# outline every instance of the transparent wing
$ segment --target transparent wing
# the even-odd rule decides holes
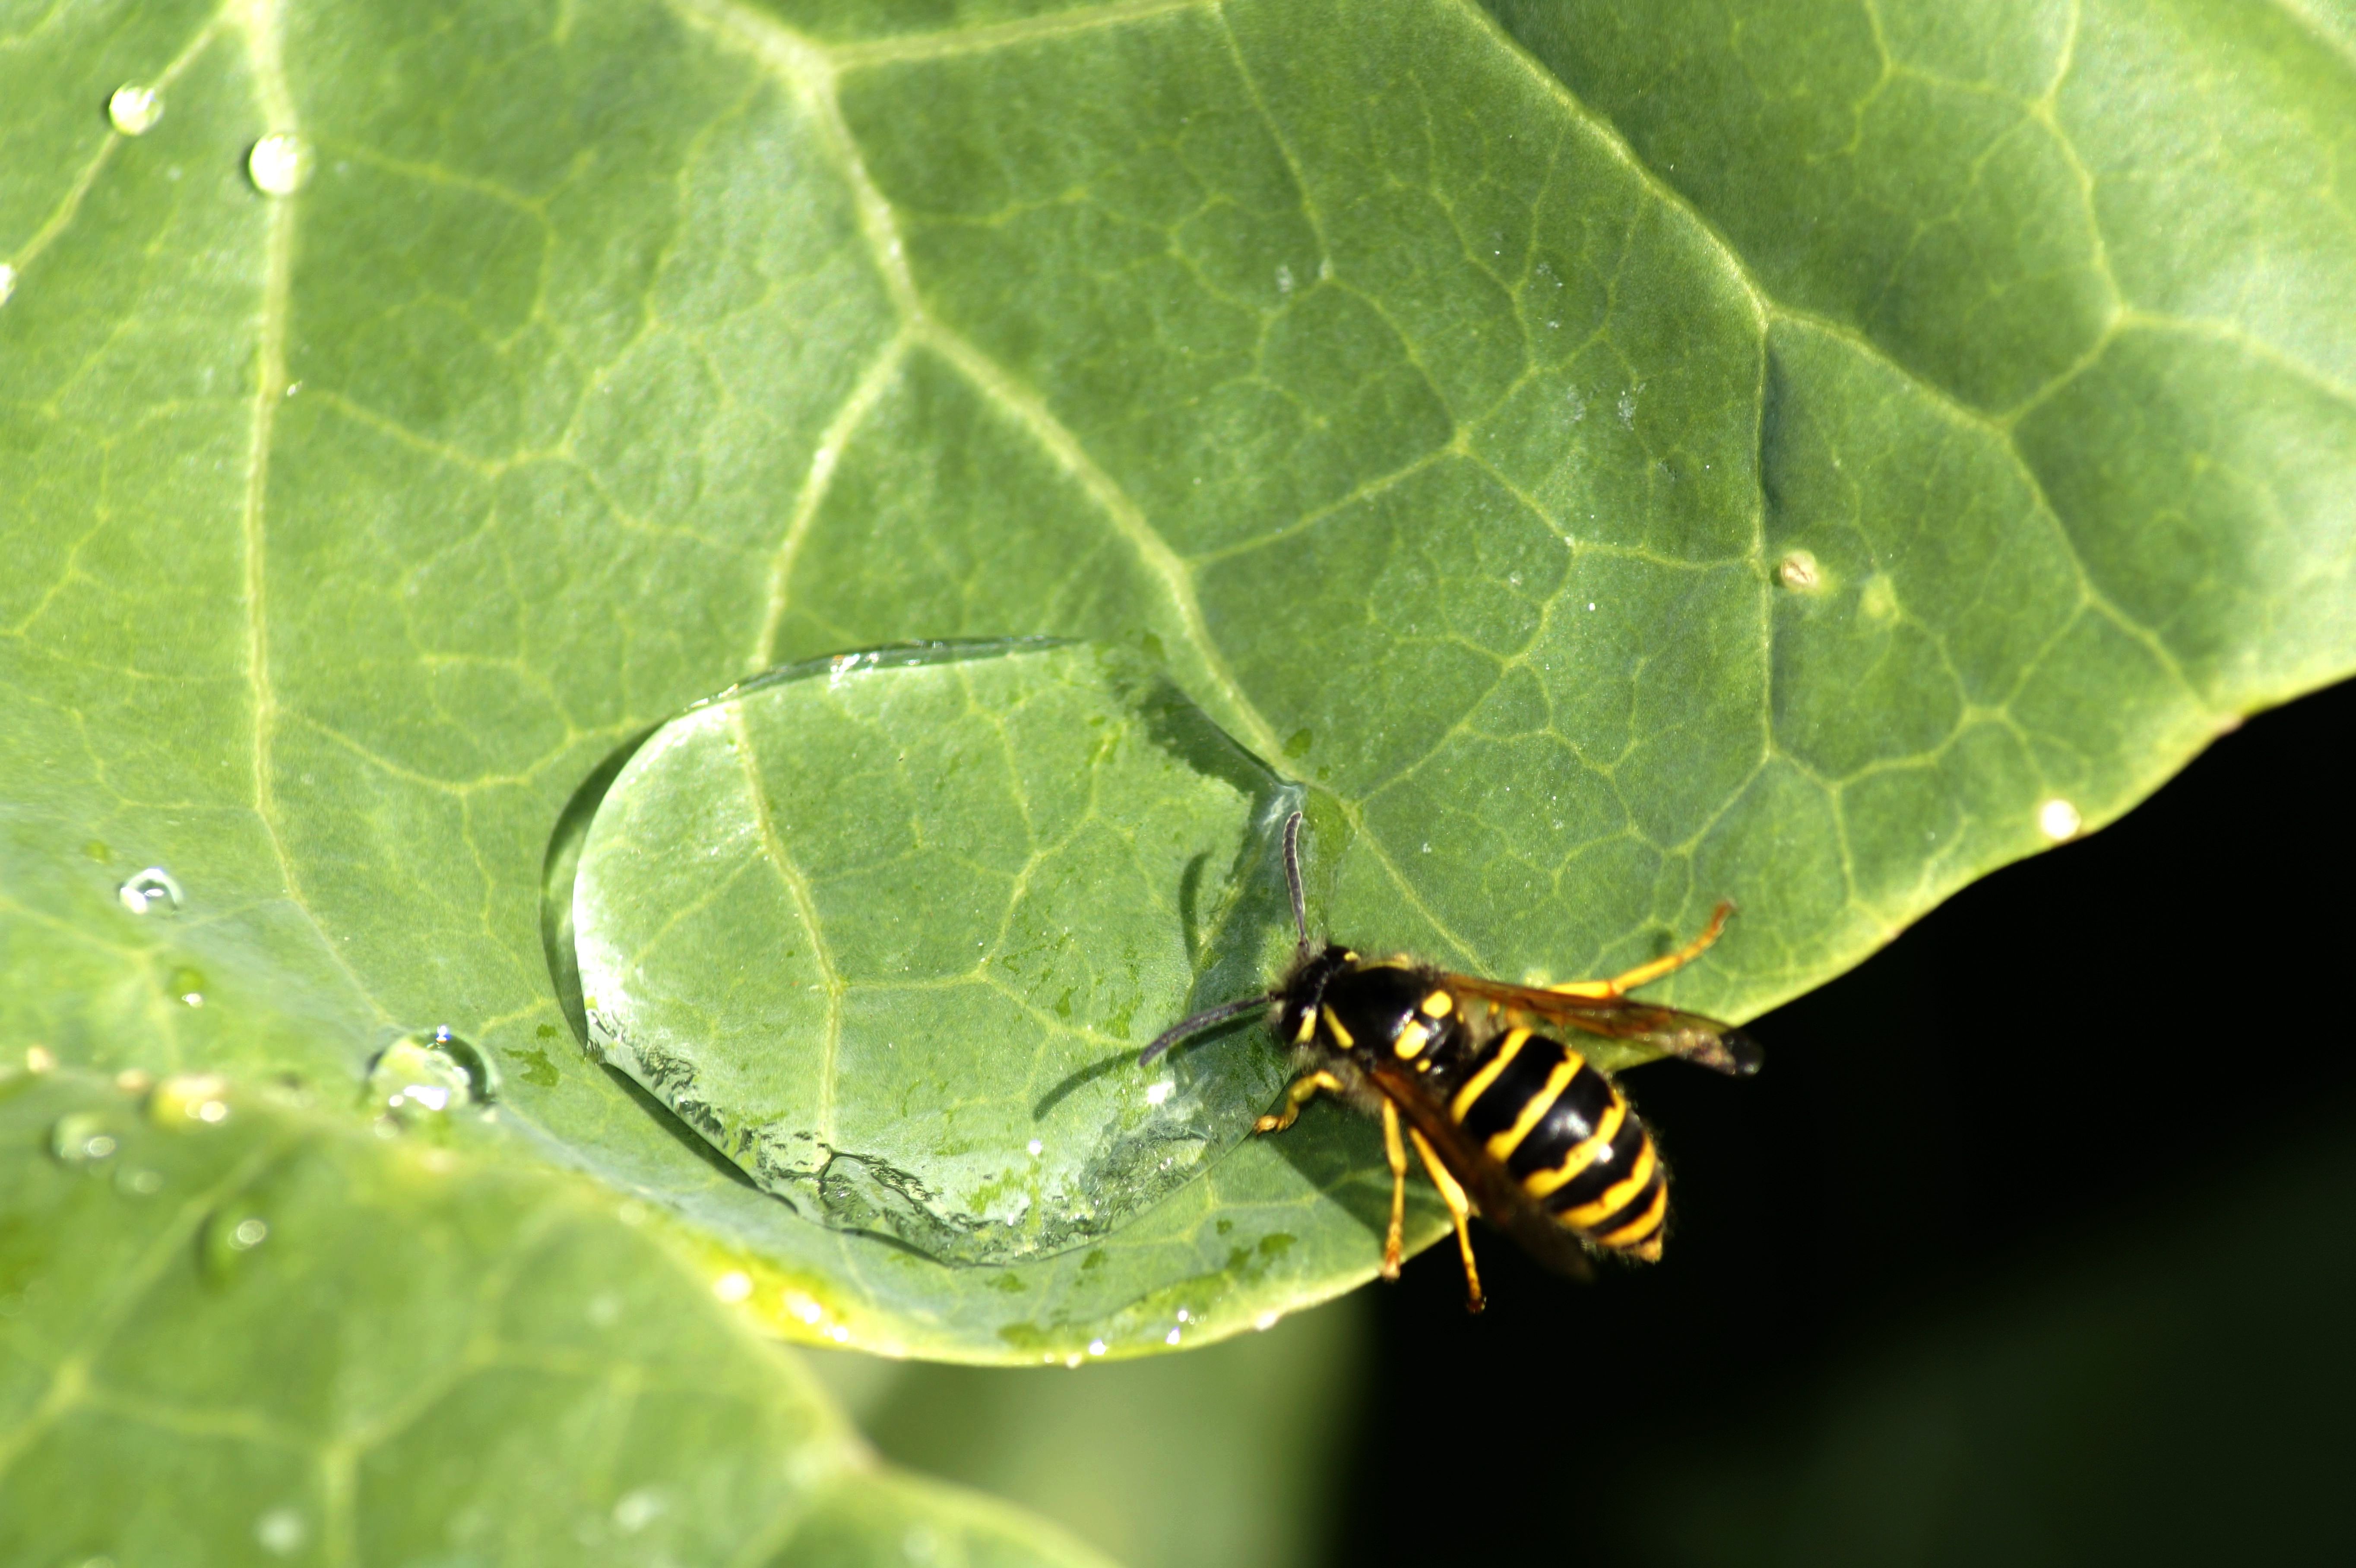
[[[1705,1017],[1620,996],[1593,996],[1514,985],[1473,976],[1442,972],[1439,981],[1462,997],[1477,997],[1494,1004],[1511,1024],[1540,1030],[1555,1028],[1641,1044],[1734,1076],[1757,1072],[1764,1055],[1755,1041],[1737,1029]]]

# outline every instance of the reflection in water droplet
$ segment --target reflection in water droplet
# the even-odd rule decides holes
[[[368,1079],[368,1101],[399,1114],[436,1115],[453,1109],[485,1104],[494,1096],[495,1082],[487,1062],[473,1045],[444,1026],[430,1032],[407,1034],[388,1046],[371,1063]]]
[[[168,871],[160,867],[149,867],[136,873],[120,885],[117,891],[119,900],[126,910],[134,914],[177,912],[184,901],[181,887]]]
[[[24,1059],[27,1072],[37,1074],[45,1073],[55,1069],[56,1059],[53,1053],[42,1046],[33,1045],[26,1049]]]
[[[307,1529],[302,1515],[293,1508],[278,1508],[262,1514],[256,1523],[256,1541],[268,1552],[280,1556],[291,1555],[301,1549],[307,1538]]]
[[[13,294],[18,275],[16,267],[0,262],[0,305],[5,305]]]
[[[269,1230],[267,1222],[258,1218],[247,1218],[238,1222],[230,1232],[229,1244],[233,1250],[245,1251],[258,1245],[268,1237]]]
[[[1087,1353],[1091,1356],[1101,1356],[1105,1354],[1108,1347],[1106,1341],[1100,1339],[1092,1340],[1087,1347]]]
[[[152,88],[127,83],[114,91],[108,102],[108,116],[114,129],[126,136],[139,136],[153,128],[162,116],[164,108],[162,99]]]
[[[288,196],[298,190],[307,176],[310,161],[308,149],[299,137],[285,132],[265,136],[256,143],[249,154],[248,171],[252,183],[262,194],[276,197]]]
[[[85,1166],[103,1161],[116,1152],[119,1141],[100,1115],[87,1112],[71,1114],[60,1118],[51,1129],[50,1150],[55,1158],[70,1166]]]
[[[713,1282],[712,1287],[713,1295],[723,1302],[733,1303],[742,1302],[750,1296],[754,1287],[749,1275],[741,1271],[729,1271],[719,1275]]]

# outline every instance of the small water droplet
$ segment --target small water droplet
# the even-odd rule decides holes
[[[444,1026],[431,1031],[407,1034],[385,1048],[369,1067],[368,1100],[398,1114],[438,1115],[451,1110],[486,1104],[493,1097],[495,1084],[488,1063],[473,1045]]]
[[[125,1167],[118,1169],[115,1179],[117,1190],[127,1196],[148,1197],[161,1190],[164,1185],[164,1179],[161,1173],[151,1168],[136,1167]]]
[[[108,116],[114,129],[126,136],[139,136],[154,127],[164,112],[163,100],[151,87],[126,83],[114,91],[108,102]]]
[[[307,178],[311,160],[308,149],[299,137],[288,133],[277,133],[263,137],[252,146],[248,158],[248,173],[255,187],[266,196],[283,197],[294,194]]]
[[[743,1302],[752,1295],[754,1287],[751,1278],[742,1271],[730,1271],[723,1274],[713,1280],[712,1289],[716,1298],[726,1303]]]
[[[118,898],[124,908],[134,915],[176,912],[183,906],[184,895],[180,886],[168,871],[160,867],[149,867],[134,874],[118,886]]]
[[[1182,1325],[1191,1321],[1191,1313],[1189,1308],[1182,1307],[1177,1309],[1175,1315],[1176,1320]]]
[[[1804,549],[1796,549],[1786,554],[1780,562],[1777,570],[1778,579],[1785,588],[1797,592],[1805,592],[1816,588],[1821,581],[1820,570],[1811,552]]]
[[[246,1255],[253,1253],[270,1237],[271,1228],[267,1221],[253,1212],[250,1200],[233,1200],[230,1204],[211,1213],[202,1229],[199,1243],[199,1261],[207,1277],[219,1284],[234,1279],[245,1265]]]
[[[88,1166],[102,1162],[115,1153],[120,1142],[99,1114],[87,1112],[71,1114],[60,1118],[51,1128],[50,1149],[54,1158],[69,1166]]]
[[[2083,825],[2081,814],[2072,803],[2065,799],[2057,797],[2045,801],[2039,809],[2038,820],[2040,830],[2051,841],[2061,842],[2072,838],[2079,833]]]
[[[653,1488],[642,1488],[625,1494],[616,1504],[613,1514],[616,1526],[625,1533],[635,1533],[643,1529],[665,1510],[667,1504],[659,1490]]]
[[[226,1099],[228,1086],[224,1079],[210,1075],[180,1075],[160,1081],[149,1097],[148,1107],[151,1119],[163,1125],[175,1126],[192,1122],[211,1125],[225,1122],[231,1112]]]
[[[1042,1154],[1044,1147],[1044,1141],[1036,1138],[1028,1141],[1027,1152],[1034,1157]]]
[[[1105,1354],[1107,1349],[1107,1344],[1102,1339],[1091,1340],[1087,1347],[1087,1353],[1091,1356],[1101,1356]]]
[[[269,1511],[261,1516],[256,1524],[256,1539],[264,1549],[274,1555],[288,1556],[300,1550],[307,1539],[307,1528],[302,1515],[294,1509],[282,1507]]]
[[[1166,1345],[1173,1347],[1177,1346],[1181,1343],[1182,1332],[1180,1328],[1174,1327],[1166,1334],[1164,1341]]]
[[[178,965],[170,971],[166,983],[166,992],[191,1008],[201,1008],[205,1003],[205,989],[209,983],[202,972],[191,965]]]

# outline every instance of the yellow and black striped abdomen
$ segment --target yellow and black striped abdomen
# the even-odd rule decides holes
[[[1595,1244],[1649,1259],[1659,1255],[1667,1202],[1666,1173],[1639,1117],[1615,1085],[1578,1053],[1558,1040],[1520,1027],[1501,1032],[1478,1048],[1449,1090],[1448,1113],[1556,1221]]]

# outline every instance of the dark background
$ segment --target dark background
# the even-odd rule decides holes
[[[1452,1246],[1434,1247],[1376,1298],[1376,1371],[1362,1392],[1333,1563],[2054,1563],[2356,1560],[2356,1039],[2343,989],[2356,940],[2348,737],[2356,733],[2356,683],[2252,719],[2118,824],[1965,889],[1861,967],[1755,1023],[1769,1065],[1746,1083],[1664,1062],[1628,1080],[1676,1172],[1676,1222],[1663,1265],[1612,1268],[1588,1287],[1547,1276],[1492,1234],[1482,1248],[1491,1310],[1468,1317]]]

